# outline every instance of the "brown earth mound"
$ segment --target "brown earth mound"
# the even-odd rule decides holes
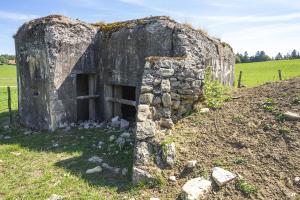
[[[240,175],[250,184],[257,188],[257,193],[247,196],[237,189],[235,182],[232,182],[221,188],[215,185],[213,187],[213,191],[208,195],[208,199],[280,199],[295,199],[299,198],[300,190],[300,182],[294,179],[300,176],[300,122],[287,120],[280,114],[288,111],[300,113],[300,78],[295,78],[290,80],[268,84],[259,87],[248,89],[242,89],[233,94],[234,99],[226,103],[222,109],[203,114],[196,112],[178,123],[174,132],[174,138],[177,148],[177,156],[178,160],[175,169],[165,171],[165,177],[172,175],[176,176],[178,180],[176,185],[168,184],[168,186],[151,193],[151,196],[156,196],[162,199],[175,199],[180,194],[182,186],[188,179],[201,176],[205,176],[210,177],[212,167],[216,166],[220,166]],[[197,169],[190,173],[183,174],[184,165],[189,160],[197,160],[198,164]],[[146,191],[145,196],[149,196],[149,191]]]

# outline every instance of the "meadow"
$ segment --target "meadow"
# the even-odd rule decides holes
[[[235,69],[235,78],[236,84],[234,85],[237,85],[237,80],[239,76],[239,72],[241,71],[243,72],[242,79],[242,85],[246,86],[247,87],[254,87],[262,84],[268,82],[279,81],[278,70],[282,70],[282,79],[288,79],[293,77],[300,76],[300,59],[296,59],[294,60],[288,60],[272,61],[264,62],[248,63],[236,64]]]

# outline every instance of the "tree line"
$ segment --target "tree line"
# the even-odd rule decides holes
[[[236,56],[236,63],[242,63],[259,62],[275,60],[281,60],[296,59],[300,59],[300,53],[294,49],[291,53],[286,53],[288,54],[284,55],[279,52],[275,57],[271,57],[267,55],[264,51],[257,51],[255,55],[251,56],[250,57],[247,51],[243,54],[237,53]]]
[[[10,55],[4,54],[2,55],[0,55],[0,64],[9,64],[9,60],[15,60],[15,56],[14,55]]]

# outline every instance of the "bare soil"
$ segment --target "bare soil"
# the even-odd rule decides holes
[[[144,191],[141,197],[152,196],[158,197],[161,199],[176,199],[181,192],[181,188],[186,181],[191,178],[202,176],[210,177],[213,166],[220,166],[243,177],[247,182],[253,185],[257,188],[257,193],[248,196],[236,189],[234,181],[221,188],[215,185],[213,187],[213,191],[208,195],[208,199],[266,199],[271,200],[298,199],[300,192],[300,184],[295,181],[295,177],[300,177],[300,122],[285,120],[277,115],[288,111],[300,113],[300,104],[294,101],[300,94],[300,78],[295,78],[290,80],[267,84],[255,88],[247,89],[245,88],[238,91],[234,92],[232,100],[226,103],[222,109],[211,111],[209,113],[203,114],[196,112],[177,123],[174,133],[175,141],[177,149],[177,163],[175,168],[164,171],[165,179],[171,175],[175,175],[179,181],[174,186],[170,183],[165,187],[155,190],[148,190]],[[197,160],[198,164],[197,168],[191,172],[184,172],[184,165],[189,160]],[[262,107],[268,98],[274,101],[271,111],[267,111]]]

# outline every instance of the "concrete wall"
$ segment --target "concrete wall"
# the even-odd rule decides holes
[[[19,95],[19,106],[20,122],[31,128],[52,130],[64,122],[71,122],[76,121],[76,73],[97,73],[97,67],[95,55],[95,46],[97,38],[96,35],[97,31],[94,27],[79,21],[60,16],[51,16],[44,18],[38,19],[25,24],[21,27],[15,37],[18,75]],[[34,95],[34,90],[38,90],[38,95]]]

